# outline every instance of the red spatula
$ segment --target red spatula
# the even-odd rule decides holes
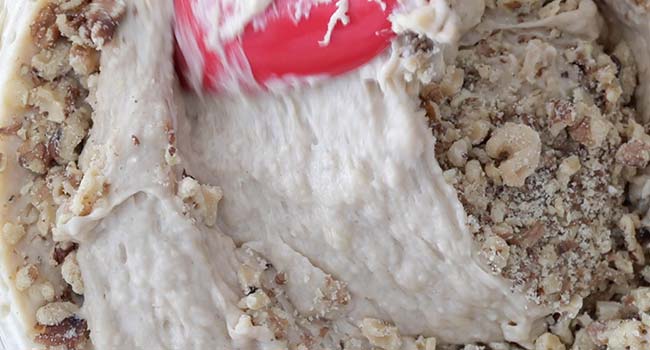
[[[224,41],[213,40],[215,33],[219,34],[221,24],[216,18],[212,20],[206,9],[212,9],[216,6],[225,6],[225,0],[175,0],[176,19],[175,23],[177,67],[182,79],[192,88],[214,92],[244,89],[251,90],[275,84],[289,84],[307,79],[338,75],[362,66],[384,51],[394,36],[388,17],[398,4],[398,0],[352,0],[344,1],[330,0],[275,0],[261,13],[252,18],[240,35]],[[333,30],[327,31],[337,10],[348,17],[349,21],[334,22]],[[327,40],[328,31],[332,36]]]

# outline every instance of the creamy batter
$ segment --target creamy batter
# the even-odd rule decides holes
[[[435,156],[435,144],[418,98],[422,83],[444,75],[444,65],[429,67],[406,54],[409,42],[402,36],[389,51],[358,71],[291,90],[273,90],[253,95],[240,93],[200,97],[181,90],[171,61],[173,46],[171,1],[128,0],[127,15],[114,41],[103,49],[99,79],[90,85],[95,122],[79,162],[87,183],[110,184],[110,189],[87,215],[74,215],[75,203],[60,209],[54,240],[74,240],[81,244],[77,254],[84,285],[84,303],[79,313],[87,322],[95,349],[300,349],[307,336],[323,348],[368,349],[371,345],[386,349],[414,349],[417,336],[432,337],[443,343],[510,341],[529,348],[544,328],[544,317],[552,311],[532,303],[522,294],[512,292],[512,283],[490,272],[480,261],[467,225],[466,214],[453,187],[446,183]],[[455,1],[449,9],[443,1],[422,2],[393,18],[396,32],[413,31],[433,39],[440,49],[434,59],[441,61],[453,56],[458,40],[479,24],[485,5],[483,1]],[[238,11],[222,41],[237,34],[244,23],[265,8],[269,1],[253,1]],[[215,203],[188,203],[200,193]],[[597,29],[582,25],[578,28],[591,35]],[[594,11],[594,2],[584,0],[583,5]]]
[[[106,51],[97,88],[97,121],[88,147],[102,153],[104,173],[112,189],[106,208],[99,209],[89,218],[71,220],[68,233],[83,242],[78,256],[87,290],[84,309],[96,348],[138,348],[148,346],[183,348],[207,348],[230,342],[281,346],[250,329],[235,330],[243,314],[236,305],[241,296],[236,283],[238,266],[236,246],[250,247],[288,276],[287,300],[300,315],[318,315],[317,297],[326,274],[348,284],[351,302],[333,318],[333,338],[357,334],[360,320],[370,317],[392,321],[403,335],[435,335],[443,341],[464,342],[506,339],[525,343],[534,335],[533,324],[544,312],[509,291],[509,283],[484,271],[474,258],[471,238],[464,228],[464,213],[451,188],[445,184],[433,155],[433,141],[418,103],[416,87],[404,83],[396,58],[382,57],[364,69],[318,85],[284,93],[197,98],[177,92],[171,62],[161,52],[171,53],[171,34],[166,31],[171,14],[168,5],[148,10],[145,3],[133,2],[140,16],[126,19],[116,46]],[[219,213],[219,228],[207,228],[184,217],[174,192],[175,178],[163,159],[168,137],[160,131],[172,120],[176,126],[181,168],[198,180],[223,187],[224,196]],[[78,230],[97,218],[108,215],[93,232]],[[137,148],[129,141],[132,134],[141,140]],[[152,83],[133,87],[133,80]]]

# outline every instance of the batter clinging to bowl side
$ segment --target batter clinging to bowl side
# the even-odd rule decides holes
[[[647,67],[633,56],[644,52],[643,38],[619,35],[647,29],[647,8],[632,2],[476,0],[449,1],[449,12],[435,11],[444,1],[415,1],[391,18],[398,35],[387,52],[359,69],[341,76],[260,92],[198,96],[181,88],[173,68],[172,2],[71,0],[24,5],[37,24],[17,33],[21,51],[3,41],[2,61],[13,62],[1,78],[16,87],[2,92],[23,96],[3,105],[3,150],[7,163],[3,176],[2,268],[20,343],[73,349],[91,345],[96,349],[436,349],[458,344],[489,343],[489,348],[594,349],[600,346],[640,348],[647,336],[644,320],[650,293],[645,287],[644,194],[644,169],[650,159],[650,141],[633,94],[644,92]],[[443,17],[455,26],[457,42],[439,42],[428,24]],[[631,30],[620,34],[607,21],[626,12]],[[103,37],[105,24],[116,31]]]

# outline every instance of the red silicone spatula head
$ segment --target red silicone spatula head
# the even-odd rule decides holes
[[[252,0],[175,0],[176,19],[175,26],[177,45],[176,57],[179,73],[187,84],[197,89],[215,91],[253,89],[274,84],[293,83],[297,80],[341,74],[364,65],[385,50],[393,36],[388,16],[397,4],[397,0],[279,0],[271,1],[264,11],[253,17],[239,34],[226,40],[214,40],[221,33],[232,29],[209,13],[233,11],[232,2]]]

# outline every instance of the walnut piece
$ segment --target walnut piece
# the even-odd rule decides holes
[[[509,158],[502,162],[498,168],[504,183],[509,186],[518,187],[523,186],[527,177],[534,173],[539,163],[541,151],[541,141],[538,133],[533,129],[526,125],[508,122],[496,130],[494,132],[486,144],[486,152],[491,158],[498,159],[504,152]]]
[[[51,162],[51,158],[44,143],[33,143],[28,141],[23,143],[18,150],[18,159],[19,163],[22,167],[31,171],[37,174],[46,174]]]
[[[553,100],[546,105],[547,113],[549,117],[550,131],[552,136],[556,136],[567,127],[574,126],[578,121],[578,116],[573,103],[563,100]]]
[[[25,227],[22,224],[6,223],[5,224],[2,229],[2,236],[5,242],[12,246],[17,244],[24,237],[26,233]]]
[[[194,217],[200,220],[206,225],[210,227],[215,226],[217,218],[218,204],[223,196],[221,188],[214,186],[200,184],[194,179],[190,177],[185,177],[179,184],[178,191],[178,195],[189,208]]]
[[[99,63],[100,55],[98,51],[93,48],[85,46],[79,45],[73,45],[70,51],[70,65],[73,69],[79,76],[86,77],[92,74],[97,72],[99,69]]]
[[[78,189],[72,199],[71,210],[74,215],[82,216],[86,216],[90,214],[98,200],[103,197],[107,188],[106,179],[100,172],[98,168],[93,166],[84,175]]]
[[[556,56],[557,56],[557,50],[552,46],[537,39],[529,41],[526,49],[526,53],[520,75],[530,83],[534,83],[538,81],[540,76],[543,74],[543,70],[553,64]]]
[[[569,133],[572,139],[592,149],[600,147],[606,139],[607,135],[612,128],[612,125],[601,116],[597,108],[592,108],[592,116],[586,116],[578,123],[575,126],[571,127]]]
[[[437,346],[437,339],[433,337],[431,337],[425,338],[420,336],[415,342],[416,348],[419,350],[436,350]]]
[[[63,278],[72,288],[75,293],[80,295],[84,294],[84,284],[82,278],[81,271],[76,258],[76,252],[72,252],[66,256],[65,260],[61,266],[61,271]]]
[[[86,321],[74,316],[66,319],[55,325],[49,326],[45,326],[41,332],[36,336],[35,341],[40,344],[53,348],[58,347],[62,347],[65,349],[82,349],[89,339],[89,332]]]
[[[447,156],[451,164],[457,167],[462,167],[466,165],[467,159],[467,155],[471,146],[470,141],[464,138],[453,143],[447,152]]]
[[[60,4],[59,7],[60,9],[65,11],[72,10],[76,9],[85,4],[90,0],[60,0]]]
[[[37,324],[35,341],[48,349],[81,349],[88,340],[89,333],[86,322],[75,316],[77,307],[65,300],[79,300],[72,293],[83,294],[84,287],[75,252],[77,246],[73,243],[53,242],[53,230],[74,215],[84,216],[90,213],[97,202],[107,192],[108,186],[92,163],[85,175],[78,169],[76,163],[92,123],[90,102],[94,97],[90,90],[99,68],[100,56],[98,49],[104,47],[113,36],[126,11],[125,0],[49,0],[38,2],[39,10],[29,29],[34,46],[27,52],[33,52],[19,71],[22,82],[18,104],[25,108],[22,115],[12,116],[15,124],[0,128],[0,135],[14,138],[20,142],[16,152],[19,165],[32,172],[8,202],[28,205],[16,214],[19,218],[18,223],[7,223],[2,228],[2,243],[9,247],[18,245],[15,252],[27,264],[15,272],[15,287],[20,290],[27,290],[34,301],[45,300],[50,303],[40,308],[36,313]],[[42,247],[54,246],[45,277],[55,277],[51,282],[40,276],[36,265],[27,262],[37,261],[42,265],[47,258]],[[58,278],[53,274],[60,268],[61,276],[69,285],[60,295]],[[3,162],[9,155],[1,154],[0,167],[4,171]],[[37,243],[36,250],[29,245],[33,242]],[[30,232],[30,241],[24,237]]]
[[[73,252],[78,248],[78,244],[71,242],[57,242],[52,250],[51,257],[51,263],[53,266],[57,266],[63,263],[68,255]]]
[[[586,328],[592,341],[598,345],[605,346],[609,349],[645,349],[650,341],[650,328],[637,320],[615,320],[606,322],[593,322]]]
[[[479,254],[484,259],[486,264],[491,267],[492,271],[496,274],[500,274],[502,270],[507,264],[510,252],[510,248],[507,243],[502,237],[495,235],[486,238],[483,243]]]
[[[558,168],[557,174],[557,178],[561,186],[561,187],[565,188],[569,182],[572,176],[573,176],[581,169],[581,165],[579,157],[575,155],[573,155],[563,159]]]
[[[36,315],[37,322],[42,325],[53,326],[59,324],[69,317],[71,317],[77,313],[79,309],[77,305],[69,302],[53,302],[41,307],[37,310]]]
[[[28,264],[19,269],[16,274],[15,282],[15,286],[18,291],[24,291],[31,287],[38,278],[39,276],[39,271],[37,267],[32,264]]]
[[[60,123],[64,121],[66,117],[66,96],[65,92],[51,84],[40,86],[32,91],[30,95],[30,103],[39,109],[39,111],[47,116],[47,119],[53,122]]]
[[[267,306],[271,303],[269,296],[261,289],[257,289],[256,291],[250,294],[243,297],[237,305],[242,309],[259,310]]]
[[[53,48],[60,35],[60,33],[56,24],[56,4],[52,3],[49,3],[41,9],[36,19],[31,26],[31,35],[35,43],[39,48],[46,49]]]
[[[644,313],[650,312],[650,287],[641,287],[630,291],[630,295],[633,299],[633,303],[636,308],[641,312],[646,312]]]
[[[535,344],[535,350],[565,350],[566,348],[565,346],[556,335],[549,333],[545,333],[536,339]]]
[[[48,81],[52,81],[65,75],[70,70],[69,59],[70,46],[66,43],[58,43],[54,49],[50,50],[43,50],[31,58],[31,66],[39,77]]]
[[[637,139],[633,139],[622,145],[621,146],[616,153],[616,160],[620,163],[627,166],[641,168],[645,167],[650,161],[650,145],[644,141]]]
[[[402,342],[397,327],[388,324],[384,321],[372,318],[364,318],[362,321],[360,326],[362,333],[372,345],[385,350],[397,350],[401,348]]]
[[[86,16],[91,39],[95,46],[100,49],[106,44],[111,41],[114,35],[120,21],[126,12],[126,3],[122,0],[94,0],[89,6]]]
[[[50,302],[54,300],[56,296],[55,293],[54,287],[51,283],[46,281],[40,284],[34,286],[33,288],[37,289],[39,293],[43,298],[45,301]]]
[[[86,106],[81,106],[70,114],[63,124],[58,125],[56,130],[50,138],[48,145],[48,150],[52,158],[60,165],[66,165],[77,160],[79,155],[77,148],[85,138],[90,128],[91,122],[90,114],[91,114],[90,108]]]

